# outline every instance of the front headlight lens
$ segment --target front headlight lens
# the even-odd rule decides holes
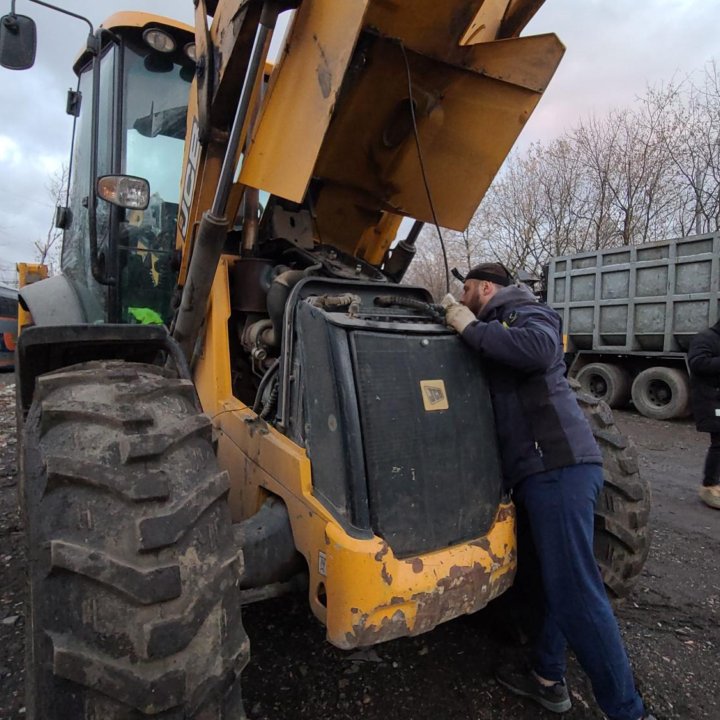
[[[176,48],[176,43],[173,37],[166,32],[158,28],[149,28],[144,31],[143,38],[148,45],[153,49],[159,52],[166,53],[172,53]]]

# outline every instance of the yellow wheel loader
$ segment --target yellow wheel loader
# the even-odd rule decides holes
[[[62,274],[22,287],[17,372],[22,507],[28,536],[27,699],[28,718],[243,718],[240,677],[250,653],[241,620],[241,604],[300,589],[334,645],[345,650],[424,632],[461,614],[477,611],[512,585],[516,562],[513,503],[503,494],[488,387],[479,360],[444,323],[427,290],[402,284],[422,222],[463,230],[554,73],[564,48],[555,36],[519,37],[541,0],[195,0],[195,27],[141,12],[119,13],[94,29],[75,64],[79,87],[68,95],[68,111],[77,118],[68,204],[56,213],[64,235]],[[636,458],[617,433],[604,404],[589,409],[608,454],[608,481],[598,510],[596,551],[610,591],[622,595],[641,568],[647,549],[647,487],[638,479]],[[33,64],[34,24],[13,5],[0,24],[0,65],[18,70]],[[290,12],[288,28],[274,64],[267,51],[280,15]]]

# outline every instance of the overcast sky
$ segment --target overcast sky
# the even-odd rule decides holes
[[[567,47],[566,55],[542,102],[523,133],[522,143],[550,139],[591,113],[601,114],[614,107],[630,104],[647,86],[698,71],[712,58],[720,59],[720,3],[715,0],[548,0],[524,34],[556,32]],[[29,71],[17,72],[0,69],[0,280],[17,261],[34,259],[33,241],[46,235],[53,216],[53,201],[46,188],[52,173],[68,160],[72,121],[65,113],[66,91],[76,83],[70,67],[87,35],[87,25],[24,0],[16,0],[16,12],[34,17],[38,27],[38,49],[36,65]],[[187,22],[192,22],[192,0],[60,0],[59,4],[69,10],[87,16],[95,26],[117,10],[142,9],[159,14],[172,15]],[[10,0],[0,0],[0,15],[9,12]]]

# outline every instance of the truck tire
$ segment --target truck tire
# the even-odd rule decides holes
[[[622,368],[616,365],[605,363],[590,363],[582,368],[577,375],[577,379],[585,392],[605,402],[612,408],[618,408],[627,405],[630,399],[631,382],[629,374]]]
[[[646,417],[658,420],[667,420],[687,415],[689,408],[689,381],[686,373],[675,368],[656,366],[645,370],[636,377],[632,386],[632,399],[636,409]]]
[[[649,518],[651,503],[650,483],[640,476],[636,447],[620,433],[614,423],[612,412],[607,404],[582,391],[576,381],[571,381],[580,405],[584,410],[603,455],[604,484],[596,505],[594,532],[594,554],[609,596],[616,599],[626,597],[631,591],[646,561],[650,546]]]
[[[210,421],[199,412],[193,383],[172,377],[159,367],[114,361],[81,364],[41,376],[23,433],[20,461],[20,497],[26,527],[29,567],[26,661],[27,716],[32,720],[104,720],[244,718],[239,676],[249,657],[249,644],[240,619],[239,582],[242,558],[235,547],[227,498],[229,477],[219,469],[212,447]]]

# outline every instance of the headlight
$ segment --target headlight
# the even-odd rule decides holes
[[[197,60],[196,55],[196,47],[195,43],[189,43],[184,46],[184,51],[187,57],[194,62]]]
[[[176,48],[176,43],[173,37],[166,32],[158,28],[148,28],[143,33],[143,38],[148,45],[153,49],[159,52],[166,53],[172,53]]]

